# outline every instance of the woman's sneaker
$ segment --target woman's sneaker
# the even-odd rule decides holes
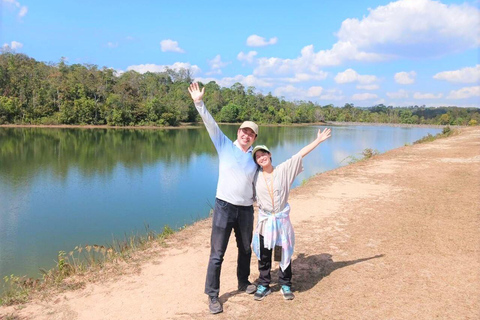
[[[257,288],[257,290],[254,295],[254,300],[260,301],[264,299],[264,297],[270,294],[271,293],[271,289],[262,285],[258,285]]]
[[[282,293],[285,300],[293,300],[295,296],[294,295],[291,290],[290,286],[284,285],[282,285],[281,290]]]

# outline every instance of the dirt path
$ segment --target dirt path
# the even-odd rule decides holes
[[[224,313],[210,316],[203,288],[209,249],[209,220],[200,222],[176,235],[167,248],[153,248],[148,252],[149,259],[141,265],[140,271],[88,285],[83,289],[63,293],[45,301],[34,301],[22,306],[0,308],[0,319],[44,319],[92,320],[103,319],[256,319],[262,318],[279,319],[480,319],[480,128],[467,128],[459,135],[429,143],[399,148],[369,160],[328,172],[311,179],[305,186],[295,189],[291,197],[292,218],[297,240],[293,262],[295,301],[284,301],[276,284],[271,295],[261,302],[254,301],[251,295],[236,293],[236,247],[232,237],[222,270],[221,299],[224,303]],[[258,276],[256,261],[252,255],[252,280]]]

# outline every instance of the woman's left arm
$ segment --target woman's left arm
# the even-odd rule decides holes
[[[326,140],[331,137],[331,128],[327,128],[323,130],[323,132],[319,129],[317,134],[317,138],[312,142],[303,148],[299,151],[299,154],[301,154],[302,158],[304,157],[314,149],[322,142]]]

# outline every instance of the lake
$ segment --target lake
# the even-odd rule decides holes
[[[208,216],[214,200],[218,173],[218,161],[216,153],[205,128],[148,130],[144,129],[8,128],[0,128],[0,276],[12,274],[39,277],[39,268],[49,269],[54,266],[59,251],[71,251],[76,245],[95,244],[104,245],[112,242],[112,237],[123,238],[124,234],[145,233],[145,224],[159,233],[166,224],[175,229]],[[374,126],[332,126],[332,136],[304,159],[305,171],[296,178],[295,187],[313,175],[348,164],[348,156],[360,157],[360,152],[368,147],[383,152],[409,144],[428,134],[438,134],[442,129],[433,128]],[[255,144],[266,144],[272,152],[274,166],[287,159],[313,140],[320,126],[292,126],[288,127],[260,127],[260,135]],[[235,139],[238,125],[222,125],[222,129],[231,139]]]

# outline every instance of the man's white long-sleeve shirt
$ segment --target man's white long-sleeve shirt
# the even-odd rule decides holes
[[[237,141],[233,142],[221,131],[216,122],[206,108],[202,100],[201,102],[195,102],[195,106],[204,122],[206,128],[217,151],[219,158],[219,177],[217,186],[216,197],[234,205],[244,206],[248,206],[252,205],[254,200],[253,193],[253,181],[257,166],[254,162],[252,156],[252,147],[249,148],[248,152],[243,151]]]

